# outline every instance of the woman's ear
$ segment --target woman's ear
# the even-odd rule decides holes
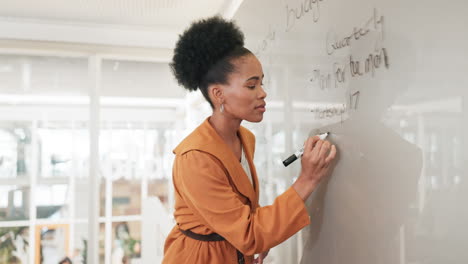
[[[209,94],[212,99],[213,104],[216,106],[218,106],[224,103],[224,96],[222,87],[221,87],[218,85],[213,85],[209,87]]]

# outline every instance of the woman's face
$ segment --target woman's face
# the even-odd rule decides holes
[[[223,114],[237,119],[246,120],[250,122],[259,122],[263,119],[263,115],[266,110],[265,98],[267,94],[263,88],[262,83],[264,75],[260,61],[253,55],[247,55],[233,61],[236,68],[235,72],[231,73],[228,78],[229,85],[223,85],[224,105],[224,110]]]

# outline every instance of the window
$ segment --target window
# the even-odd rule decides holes
[[[100,111],[99,168],[100,199],[92,203],[99,207],[99,217],[95,220],[100,226],[98,237],[100,263],[113,264],[128,260],[137,262],[141,258],[142,232],[142,203],[149,196],[157,196],[166,207],[170,208],[170,179],[172,163],[172,150],[180,139],[184,128],[181,112],[183,89],[176,87],[166,63],[130,61],[114,59],[98,59],[101,66],[96,69],[101,81],[101,106],[99,110],[91,109],[89,102],[89,57],[69,57],[18,55],[0,55],[0,263],[56,263],[68,256],[74,263],[83,263],[87,253],[88,235],[90,192],[90,111]]]

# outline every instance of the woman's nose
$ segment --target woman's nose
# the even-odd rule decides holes
[[[259,93],[259,97],[262,99],[266,98],[267,94],[264,88],[261,86],[260,89]]]

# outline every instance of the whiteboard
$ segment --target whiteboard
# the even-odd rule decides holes
[[[303,232],[297,247],[300,257],[289,262],[322,264],[345,263],[353,264],[398,263],[468,263],[468,178],[466,174],[468,163],[468,80],[468,5],[467,1],[401,0],[250,0],[243,2],[234,18],[246,36],[246,46],[255,53],[262,63],[265,76],[264,84],[268,94],[266,122],[274,122],[273,127],[282,131],[284,146],[279,155],[285,158],[302,145],[306,137],[321,132],[331,131],[330,140],[339,148],[339,157],[333,175],[317,189],[307,203],[312,223]],[[280,174],[284,185],[290,184],[299,171],[299,161],[287,168],[282,168],[276,156],[273,170],[268,168],[262,192],[278,195],[282,190],[271,184]],[[264,153],[278,146],[262,139],[259,144]]]

